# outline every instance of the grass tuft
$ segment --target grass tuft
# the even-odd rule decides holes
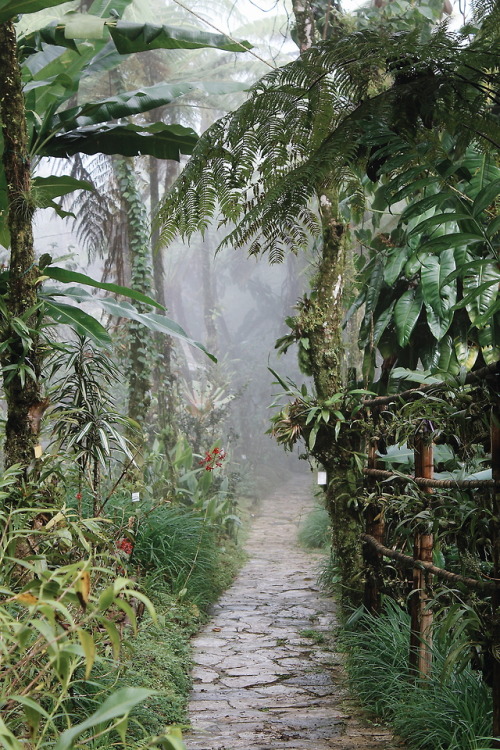
[[[450,670],[446,668],[446,652],[438,645],[433,647],[433,674],[428,680],[416,683],[408,677],[408,649],[410,626],[409,616],[393,600],[386,600],[382,616],[375,617],[365,612],[356,614],[347,621],[342,632],[341,639],[347,651],[347,667],[352,687],[366,707],[391,724],[396,732],[412,750],[475,750],[489,746],[484,740],[490,732],[492,709],[491,693],[479,674],[467,668]]]

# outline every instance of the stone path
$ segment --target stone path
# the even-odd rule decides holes
[[[250,558],[233,585],[214,608],[214,617],[194,642],[194,685],[190,703],[191,731],[184,737],[188,750],[327,750],[334,748],[341,750],[394,750],[397,746],[389,732],[360,719],[360,709],[347,702],[339,655],[332,648],[332,629],[335,625],[335,604],[321,595],[315,583],[318,557],[298,548],[296,538],[297,524],[310,505],[310,477],[298,477],[263,501],[245,546]]]

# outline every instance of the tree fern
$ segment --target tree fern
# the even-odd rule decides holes
[[[443,25],[424,43],[415,32],[390,35],[366,30],[354,32],[338,40],[323,42],[303,53],[299,59],[268,74],[254,86],[250,98],[239,109],[218,121],[202,136],[191,159],[159,212],[162,242],[169,243],[177,233],[187,239],[198,231],[203,231],[215,215],[223,225],[234,225],[222,244],[247,248],[251,254],[269,253],[272,260],[280,260],[284,252],[306,246],[311,233],[320,231],[314,212],[310,207],[312,198],[328,188],[356,182],[356,177],[373,159],[373,151],[384,146],[393,155],[396,140],[400,149],[415,148],[423,139],[429,142],[434,126],[445,126],[455,141],[455,149],[463,152],[469,143],[478,142],[485,148],[500,144],[500,127],[496,112],[500,54],[491,46],[491,25],[487,35],[478,34],[468,45],[462,35],[449,33]],[[372,141],[365,135],[371,124]]]

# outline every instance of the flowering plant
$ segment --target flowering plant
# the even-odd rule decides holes
[[[128,539],[127,538],[123,538],[117,541],[117,548],[122,551],[129,555],[133,552],[134,546],[132,542]]]
[[[215,446],[211,451],[207,451],[204,458],[198,462],[199,464],[204,466],[206,471],[213,471],[217,467],[221,467],[223,460],[227,457],[225,451]]]

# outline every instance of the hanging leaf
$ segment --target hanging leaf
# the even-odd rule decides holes
[[[161,310],[166,309],[150,297],[130,288],[107,282],[100,282],[82,273],[72,271],[54,266],[48,266],[43,269],[44,275],[54,280],[64,283],[76,283],[101,289],[117,294],[128,297],[133,300],[153,306]]]
[[[372,342],[374,346],[377,346],[383,333],[384,333],[387,327],[392,320],[393,315],[393,311],[396,304],[396,300],[393,300],[389,306],[379,314],[377,315],[373,329],[373,340]]]
[[[53,135],[38,151],[45,156],[65,157],[80,153],[91,155],[102,153],[110,155],[119,154],[125,156],[152,155],[160,159],[170,159],[179,161],[181,154],[191,154],[199,136],[191,129],[180,125],[166,125],[161,122],[148,126],[112,124],[91,126]]]
[[[96,647],[92,635],[80,627],[77,632],[85,657],[85,679],[89,679],[96,657]]]
[[[439,341],[448,330],[453,318],[453,313],[452,309],[456,301],[456,282],[445,283],[445,281],[455,269],[455,259],[453,249],[443,250],[439,256],[432,255],[427,257],[421,269],[421,280],[423,297],[426,307],[428,325],[434,337]]]
[[[224,35],[163,25],[144,24],[119,21],[109,25],[110,34],[120,54],[125,54],[156,49],[187,49],[214,48],[234,52],[245,52],[253,47],[248,41],[235,41]]]
[[[44,208],[53,205],[53,199],[64,196],[76,190],[84,190],[91,191],[95,188],[90,182],[73,178],[69,176],[52,176],[48,177],[34,177],[32,182],[36,204],[41,208]]]
[[[397,335],[399,345],[403,347],[407,345],[413,330],[419,317],[423,303],[421,288],[411,289],[403,293],[403,294],[396,303],[394,310],[394,319]]]
[[[68,325],[80,334],[89,338],[95,342],[98,346],[108,346],[112,343],[112,339],[106,329],[93,317],[77,307],[63,303],[49,300],[45,300],[45,313],[58,323]]]
[[[410,235],[421,234],[428,231],[433,228],[451,223],[456,224],[458,221],[471,219],[471,215],[467,213],[458,213],[451,212],[447,213],[440,213],[424,220],[415,225],[409,232]]]
[[[384,280],[387,285],[392,286],[400,275],[405,264],[408,258],[409,248],[407,247],[398,247],[393,250],[384,264],[384,271],[383,269]]]
[[[186,82],[173,84],[163,83],[116,95],[98,102],[91,102],[56,113],[51,125],[52,130],[62,130],[66,131],[89,126],[115,119],[123,118],[148,111],[166,105],[190,92],[200,89],[213,93],[229,93],[248,89],[248,84],[222,81],[218,83],[206,82]]]
[[[62,290],[53,288],[45,289],[45,293],[49,298],[46,303],[50,308],[52,314],[52,307],[58,308],[62,305],[71,310],[77,310],[85,316],[90,317],[80,309],[61,303],[55,303],[51,298],[55,296],[67,297],[79,303],[88,302],[95,306],[101,307],[104,311],[113,316],[139,322],[150,330],[177,338],[200,350],[213,361],[217,363],[217,358],[207,350],[203,344],[192,339],[178,323],[165,316],[152,313],[141,313],[137,309],[127,302],[107,297],[102,298],[92,295],[85,290],[77,287],[72,287]],[[115,287],[117,285],[105,285]],[[126,290],[127,288],[117,287]]]
[[[456,232],[436,237],[426,242],[421,245],[421,250],[426,251],[439,252],[443,250],[449,249],[453,250],[458,247],[463,246],[470,246],[479,242],[484,242],[485,239],[483,234],[467,232]]]

